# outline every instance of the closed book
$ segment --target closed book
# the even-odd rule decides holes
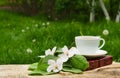
[[[89,70],[97,68],[108,65],[112,64],[112,56],[108,55],[107,56],[99,58],[92,59],[88,59],[89,64],[89,68],[86,70]]]
[[[89,68],[86,70],[89,70],[94,69],[99,67],[99,60],[89,60]]]
[[[100,59],[99,62],[99,67],[105,66],[111,64],[112,64],[112,56],[107,56],[105,57]]]

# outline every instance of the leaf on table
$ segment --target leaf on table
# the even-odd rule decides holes
[[[69,59],[69,62],[72,66],[73,67],[78,69],[85,70],[89,67],[89,63],[85,57],[80,55],[75,55]]]
[[[32,75],[44,75],[53,74],[53,72],[48,73],[47,70],[47,69],[49,65],[48,64],[48,60],[53,59],[53,60],[57,59],[57,57],[50,55],[46,56],[45,58],[41,58],[39,62],[31,65],[32,70],[34,68],[36,69],[34,70],[29,74]],[[37,64],[37,68],[36,66]]]
[[[37,68],[38,64],[38,62],[31,64],[28,69],[29,70],[35,70]]]
[[[52,55],[48,55],[44,58],[40,58],[43,60],[42,63],[46,63],[47,62],[48,64],[48,60],[52,59],[55,60],[59,57],[57,57]]]
[[[41,58],[39,62],[38,63],[37,69],[46,71],[48,66],[48,60],[52,59],[55,60],[58,58],[52,55],[49,55],[44,58]]]
[[[62,71],[67,72],[76,73],[77,74],[81,74],[82,72],[82,70],[74,68],[64,67],[62,70]]]
[[[54,74],[56,73],[50,72],[48,73],[47,71],[37,70],[37,69],[28,74],[33,75],[47,75]]]
[[[63,67],[67,67],[72,68],[72,66],[69,62],[65,62],[64,64],[63,62]]]

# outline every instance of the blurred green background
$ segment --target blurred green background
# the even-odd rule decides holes
[[[101,49],[108,51],[108,54],[113,56],[114,61],[116,61],[120,62],[120,48],[119,50],[120,42],[120,35],[119,37],[120,31],[120,25],[119,21],[118,23],[115,22],[115,18],[119,11],[119,6],[120,1],[116,0],[103,0],[103,1],[110,16],[111,20],[109,21],[106,20],[101,8],[99,5],[99,1],[97,0],[96,0],[95,13],[95,21],[91,23],[89,21],[90,14],[91,8],[86,2],[86,0],[73,0],[75,1],[67,0],[0,0],[0,64],[27,64],[35,62],[39,60],[38,56],[45,53],[44,52],[45,50],[53,47],[56,46],[59,48],[64,47],[62,46],[67,45],[70,49],[70,47],[75,46],[75,39],[74,41],[75,36],[84,35],[89,35],[100,36],[105,39],[106,43],[104,47]],[[90,2],[93,0],[87,0]]]

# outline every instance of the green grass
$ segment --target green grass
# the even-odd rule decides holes
[[[83,23],[76,21],[69,20],[69,21],[64,20],[62,21],[49,21],[44,18],[45,17],[39,16],[39,19],[37,16],[33,17],[28,17],[21,14],[0,10],[0,64],[26,64],[35,62],[39,60],[38,56],[45,53],[44,52],[44,51],[49,48],[53,48],[55,46],[59,47],[63,47],[65,45],[70,46],[68,47],[75,46],[74,39],[75,36],[81,35],[80,32],[82,32],[84,36],[85,35],[98,35],[102,37],[106,40],[106,44],[105,45],[102,49],[107,50],[109,55],[112,55],[115,61],[119,61],[120,63],[120,52],[119,48],[120,44],[120,36],[119,38],[120,30],[120,26],[119,22],[118,24],[111,22],[108,23],[108,24],[105,22],[99,22],[92,24],[87,23]],[[102,33],[104,29],[108,29],[109,31],[109,35],[106,36],[102,34]],[[27,53],[27,51],[26,51],[29,47],[32,51],[32,53]],[[41,24],[46,23],[49,22],[51,23],[48,25],[43,25]],[[36,40],[34,43],[33,40]]]

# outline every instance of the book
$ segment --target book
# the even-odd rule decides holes
[[[108,65],[112,64],[112,60],[113,60],[112,56],[108,55],[107,56],[99,58],[92,59],[88,59],[89,64],[89,68],[86,70],[91,70],[97,68]]]

